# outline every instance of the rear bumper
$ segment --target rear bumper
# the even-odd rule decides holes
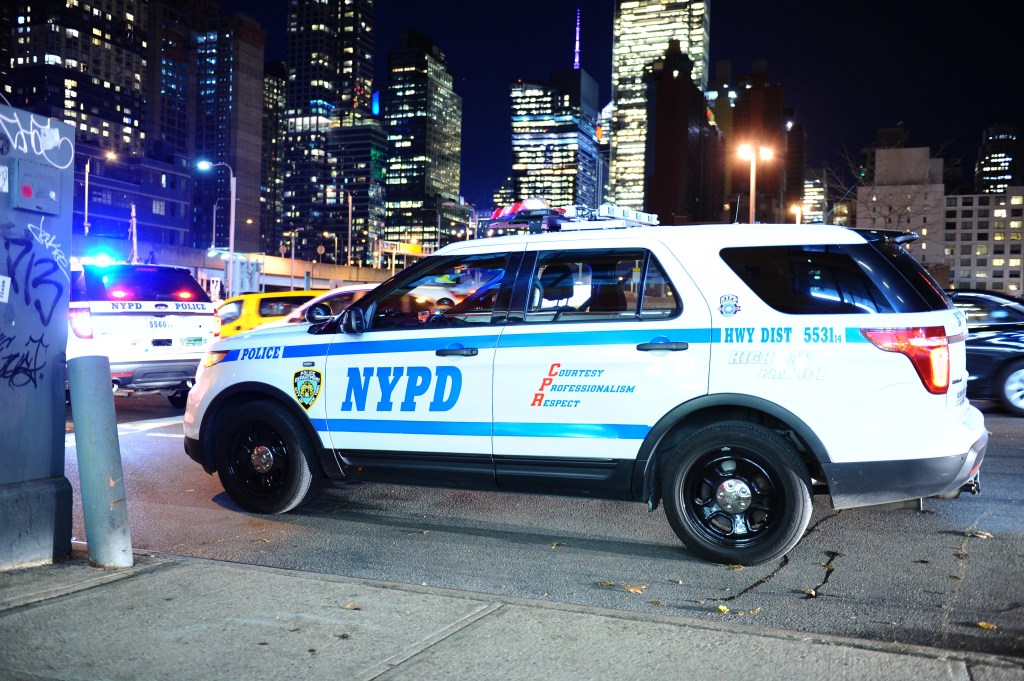
[[[111,363],[111,380],[118,389],[135,391],[174,388],[188,389],[194,381],[199,364],[197,360],[178,360],[117,363]]]
[[[834,508],[839,509],[874,505],[954,493],[976,476],[984,458],[989,436],[984,430],[979,438],[966,453],[953,456],[923,459],[844,463],[827,463],[822,465],[827,481]]]

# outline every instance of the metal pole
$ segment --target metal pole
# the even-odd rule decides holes
[[[211,244],[210,248],[215,250],[216,246],[216,239],[217,217],[217,210],[220,198],[214,201],[213,211]]]
[[[756,159],[759,150],[755,147],[752,151],[751,161],[750,182],[750,194],[749,217],[749,223],[754,225],[755,221],[756,187]]]
[[[233,267],[234,251],[235,227],[236,179],[231,166],[224,164],[228,169],[230,177],[230,195],[229,218],[229,233],[228,258],[226,270],[227,286],[227,297],[231,297],[233,293]]]
[[[131,203],[130,233],[131,237],[131,256],[129,260],[133,264],[137,264],[138,260],[137,241],[137,230],[136,207],[134,203]]]
[[[102,567],[132,567],[133,559],[116,417],[111,389],[109,358],[99,355],[90,355],[71,359],[67,363],[69,392],[75,433],[75,444],[79,467],[80,490],[89,557],[91,562]]]
[[[87,158],[84,173],[84,221],[83,219],[84,235],[88,235],[90,227],[88,209],[89,211],[89,182],[91,158]]]
[[[295,234],[294,229],[291,234],[291,270],[290,289],[294,292],[295,260]]]
[[[347,237],[348,241],[347,250],[347,260],[346,265],[352,265],[352,195],[351,191],[346,191],[348,200],[348,232]]]

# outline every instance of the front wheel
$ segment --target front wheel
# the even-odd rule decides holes
[[[766,562],[783,556],[799,541],[808,525],[812,508],[810,476],[792,444],[771,429],[750,422],[732,421],[712,424],[697,430],[680,443],[668,458],[662,470],[661,485],[668,519],[674,531],[688,548],[703,558],[720,563],[750,565]]]
[[[286,512],[298,506],[316,492],[322,475],[310,438],[297,419],[281,405],[271,401],[260,401],[245,405],[231,413],[226,419],[214,443],[218,475],[228,495],[244,509],[251,512],[274,514]]]
[[[999,374],[998,387],[1000,402],[1005,409],[1017,416],[1024,416],[1024,361],[1018,361],[1009,365]]]

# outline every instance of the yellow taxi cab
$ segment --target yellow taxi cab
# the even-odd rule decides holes
[[[323,291],[305,291],[263,292],[243,294],[226,299],[217,307],[214,327],[215,335],[223,338],[250,330],[262,324],[283,318],[298,307],[321,294]]]

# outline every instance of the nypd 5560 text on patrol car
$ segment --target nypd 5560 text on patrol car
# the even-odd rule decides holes
[[[251,332],[213,344],[189,395],[184,422],[186,452],[208,472],[217,472],[227,492],[244,510],[283,513],[309,499],[326,479],[347,479],[639,501],[654,509],[662,502],[674,531],[691,551],[712,561],[752,564],[780,557],[797,543],[809,523],[812,493],[827,493],[837,509],[974,491],[988,438],[981,413],[965,399],[965,319],[927,273],[899,246],[894,234],[866,233],[826,225],[627,226],[621,219],[562,223],[561,230],[453,243],[382,284],[338,316],[311,309],[309,326]],[[427,303],[416,293],[441,282],[462,292],[450,305]]]

